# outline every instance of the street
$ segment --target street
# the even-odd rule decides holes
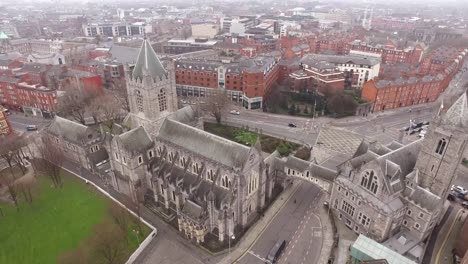
[[[322,241],[322,228],[319,217],[314,212],[315,208],[323,205],[318,202],[321,195],[320,189],[311,183],[296,181],[295,184],[301,184],[294,194],[287,202],[249,250],[238,262],[247,264],[262,263],[266,263],[266,258],[270,250],[277,241],[282,240],[286,240],[286,246],[278,262],[276,263],[295,263],[299,264],[306,263],[317,263],[321,251]]]
[[[34,131],[28,131],[26,130],[26,126],[31,125],[36,125],[38,129],[39,130],[43,129],[51,120],[52,119],[45,119],[41,117],[36,117],[26,116],[21,112],[11,111],[12,114],[7,116],[12,127],[14,131],[15,131],[21,134],[25,133],[28,134],[32,134],[36,132]]]

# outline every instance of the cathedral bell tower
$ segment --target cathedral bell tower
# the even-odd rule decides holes
[[[161,62],[150,44],[149,40],[145,39],[139,52],[134,68],[127,76],[127,91],[129,102],[130,114],[127,119],[130,119],[131,127],[135,127],[141,125],[145,125],[162,119],[171,113],[177,111],[177,97],[175,83],[174,67],[172,62],[168,62],[165,68]]]
[[[456,171],[462,160],[468,140],[468,111],[467,96],[465,91],[447,111],[445,114],[439,114],[429,130],[423,142],[416,164],[416,168],[419,174],[420,185],[424,188],[428,189],[433,193],[441,197],[445,197],[452,183],[456,176]]]

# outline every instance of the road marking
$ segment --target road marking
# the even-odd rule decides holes
[[[294,243],[291,249],[294,249],[295,245]]]
[[[260,255],[256,254],[252,251],[248,251],[248,253],[259,259],[264,262],[269,263],[270,263],[270,261],[265,259],[266,258],[262,258]]]
[[[445,247],[445,245],[451,233],[453,228],[457,222],[460,213],[463,213],[463,210],[459,210],[454,218],[454,219],[450,227],[450,228],[445,237],[441,247],[440,247],[436,258],[436,262],[434,263],[440,263],[439,261],[441,252],[442,252]]]
[[[279,213],[286,205],[288,202],[294,195],[302,184],[298,184],[294,187],[296,188],[292,194],[290,196],[283,204],[279,209],[273,216],[268,223],[262,230],[258,236],[256,238],[251,244],[247,250],[250,250],[253,246],[258,240],[260,238],[267,228],[276,217]],[[248,253],[246,250],[244,253],[233,261],[233,263],[236,263]]]
[[[291,253],[291,250],[290,249],[287,255],[288,257]]]

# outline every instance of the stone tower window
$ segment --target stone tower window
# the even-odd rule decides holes
[[[138,90],[135,91],[136,95],[136,104],[139,112],[144,112],[143,101],[143,97],[140,91]]]
[[[230,187],[229,186],[229,182],[228,177],[229,176],[225,175],[224,176],[222,179],[222,186],[226,188]]]
[[[441,138],[443,139],[440,139],[437,145],[435,152],[440,155],[442,155],[443,154],[446,147],[446,145],[447,143],[445,138]]]
[[[164,89],[161,89],[159,95],[158,93],[158,98],[159,108],[160,112],[167,110],[167,107],[166,94]]]
[[[362,177],[361,182],[361,186],[362,186],[370,191],[375,194],[377,194],[376,193],[378,189],[378,180],[373,170],[367,170],[369,171],[365,171]]]

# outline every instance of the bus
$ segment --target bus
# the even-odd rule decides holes
[[[271,249],[266,259],[266,263],[273,264],[278,260],[285,247],[286,243],[286,241],[284,240],[280,240],[276,242],[276,243]]]

